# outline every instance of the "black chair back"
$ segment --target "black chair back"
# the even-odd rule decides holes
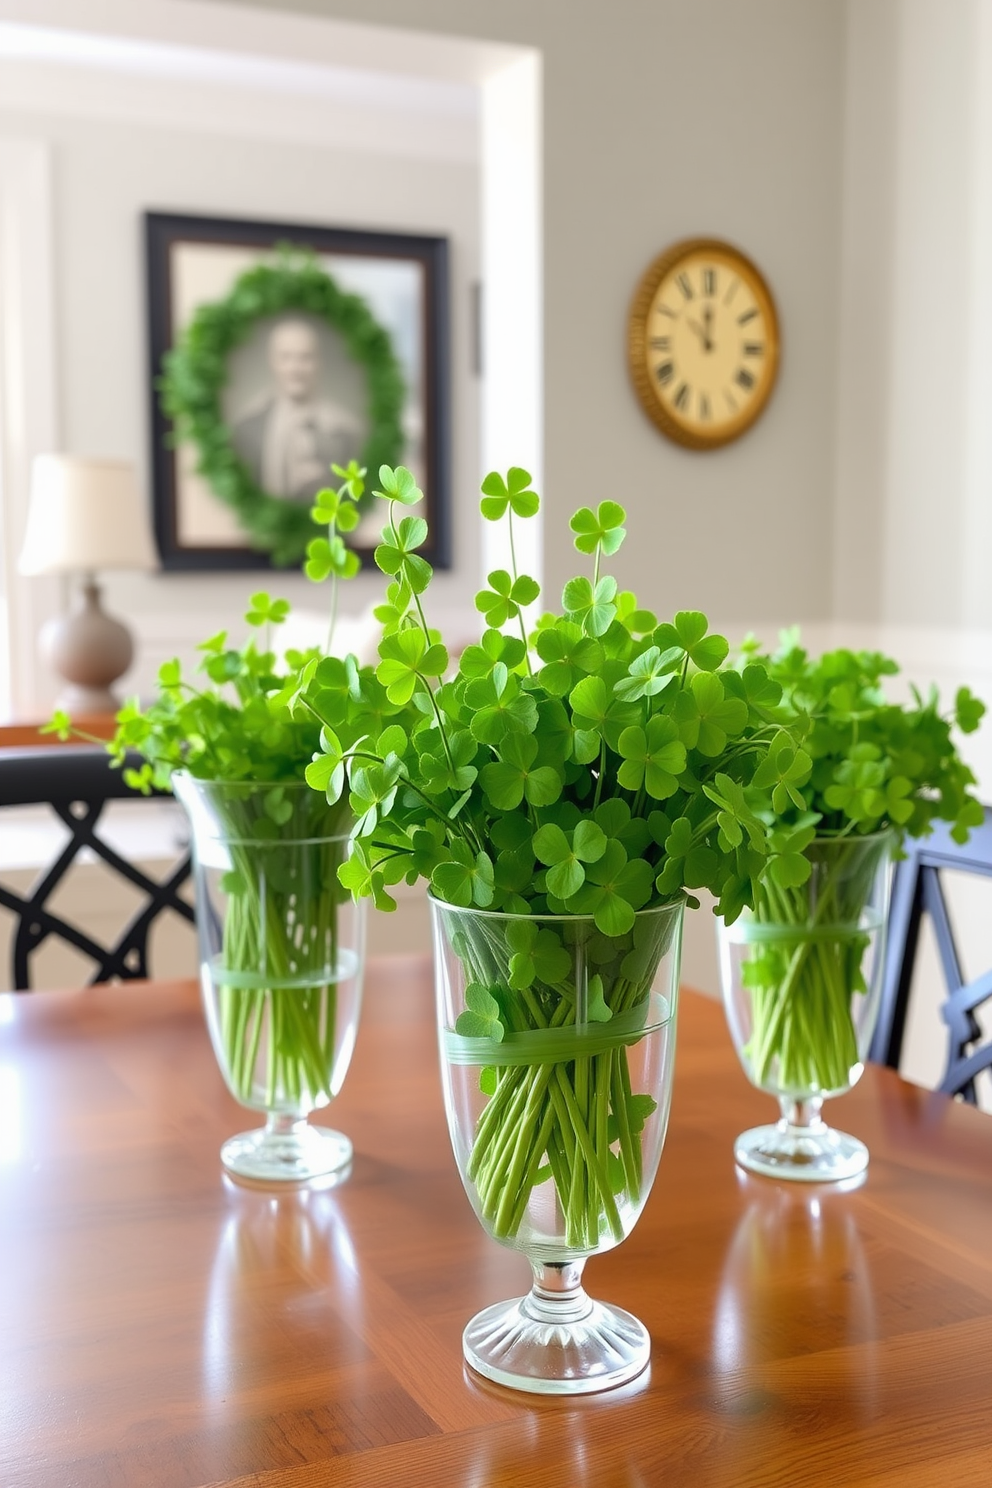
[[[937,823],[931,836],[906,845],[907,859],[896,865],[892,893],[881,1012],[869,1055],[873,1061],[899,1068],[923,916],[930,918],[936,941],[947,995],[939,1011],[948,1031],[948,1049],[944,1072],[938,1088],[946,1094],[959,1095],[970,1104],[977,1104],[975,1078],[983,1070],[992,1069],[992,1037],[984,1036],[975,1011],[992,998],[992,913],[988,922],[988,968],[972,982],[965,982],[941,876],[949,870],[992,877],[992,810],[986,808],[984,825],[974,830],[963,847],[952,840],[947,824]]]
[[[189,851],[162,883],[155,881],[119,855],[97,832],[100,818],[109,800],[145,800],[125,783],[121,770],[113,768],[105,750],[99,747],[51,746],[31,749],[0,749],[0,831],[2,827],[2,808],[48,805],[71,832],[69,840],[25,896],[0,884],[0,905],[13,913],[17,924],[12,939],[11,974],[13,990],[24,991],[31,988],[31,958],[49,937],[60,938],[96,963],[88,984],[148,978],[148,934],[157,917],[168,909],[193,922],[193,908],[177,893],[192,871]],[[113,871],[141,891],[144,899],[113,944],[105,945],[49,908],[48,902],[84,849],[88,849]],[[139,756],[128,762],[140,767]]]

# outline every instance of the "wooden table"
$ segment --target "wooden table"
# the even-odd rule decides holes
[[[745,1084],[716,1004],[683,996],[673,1118],[658,1180],[639,1227],[619,1249],[587,1265],[589,1291],[636,1311],[654,1336],[651,1371],[620,1391],[571,1401],[516,1395],[469,1376],[460,1357],[460,1330],[475,1309],[526,1289],[527,1263],[485,1238],[459,1185],[444,1126],[432,1024],[430,967],[419,957],[373,963],[357,1055],[333,1117],[356,1143],[354,1174],[336,1191],[269,1194],[235,1187],[220,1174],[218,1143],[247,1122],[222,1085],[207,1042],[193,984],[165,983],[0,999],[0,1482],[7,1488],[175,1488],[222,1483],[264,1488],[583,1485],[935,1488],[992,1481],[992,1119],[872,1068],[834,1112],[873,1152],[867,1183],[852,1193],[781,1185],[736,1171],[730,1145],[739,1128],[769,1117],[769,1101]]]

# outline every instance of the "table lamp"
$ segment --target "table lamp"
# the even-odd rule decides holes
[[[56,703],[76,718],[117,711],[119,704],[111,684],[128,669],[133,655],[133,642],[127,626],[103,612],[95,571],[109,568],[150,570],[158,565],[133,469],[128,462],[47,454],[36,457],[33,466],[27,528],[18,568],[25,575],[64,573],[81,575],[81,605],[45,623],[39,638],[41,651],[66,684]]]

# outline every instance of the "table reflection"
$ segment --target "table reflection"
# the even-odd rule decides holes
[[[736,1412],[762,1411],[774,1395],[780,1400],[790,1397],[790,1364],[807,1356],[836,1350],[841,1361],[848,1346],[859,1345],[856,1370],[847,1371],[843,1363],[831,1371],[836,1407],[862,1418],[873,1413],[873,1352],[869,1346],[878,1336],[873,1280],[847,1192],[865,1182],[862,1174],[845,1185],[788,1185],[737,1172],[737,1180],[746,1203],[726,1251],[713,1319],[712,1356],[715,1389],[723,1408]]]
[[[627,1384],[600,1394],[588,1394],[577,1404],[559,1396],[523,1395],[492,1382],[463,1365],[463,1379],[469,1391],[513,1406],[516,1417],[512,1437],[499,1436],[477,1445],[475,1458],[466,1469],[463,1488],[517,1488],[521,1481],[545,1480],[549,1459],[554,1461],[554,1481],[572,1488],[599,1488],[607,1481],[616,1488],[647,1488],[651,1475],[637,1462],[638,1448],[630,1443],[624,1427],[629,1423],[628,1405],[651,1391],[651,1365]],[[603,1476],[603,1436],[609,1438],[609,1479]],[[604,1425],[615,1413],[616,1431]]]
[[[256,1347],[262,1334],[271,1340],[273,1327],[294,1335],[299,1348],[308,1337],[317,1341],[317,1357],[322,1351],[319,1340],[339,1351],[342,1324],[357,1344],[364,1330],[360,1268],[349,1230],[332,1191],[301,1188],[276,1193],[239,1186],[224,1176],[223,1180],[229,1211],[222,1225],[211,1270],[203,1325],[203,1376],[206,1395],[221,1400],[237,1383],[243,1386],[245,1370],[254,1358],[265,1358],[265,1351]]]

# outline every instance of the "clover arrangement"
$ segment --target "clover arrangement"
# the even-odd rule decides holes
[[[890,830],[897,838],[926,836],[935,818],[950,822],[953,840],[966,842],[970,828],[982,824],[984,811],[971,789],[976,779],[957,751],[953,732],[974,733],[985,712],[985,705],[966,687],[958,688],[953,707],[942,713],[936,688],[925,697],[913,686],[911,705],[889,701],[883,690],[883,679],[899,674],[899,664],[880,652],[836,649],[813,659],[800,645],[798,631],[788,631],[774,655],[760,655],[756,643],[745,644],[742,655],[749,660],[757,660],[781,691],[782,714],[810,760],[810,772],[792,802],[777,801],[783,819],[797,820],[799,812],[815,812],[819,837]]]
[[[853,998],[869,992],[870,951],[881,925],[871,901],[876,873],[906,837],[925,836],[935,818],[951,822],[951,835],[961,843],[983,819],[983,809],[971,791],[975,779],[954,745],[953,729],[969,734],[977,728],[985,709],[966,687],[958,690],[953,708],[942,714],[936,689],[925,698],[914,688],[912,705],[889,702],[882,689],[883,678],[898,674],[898,664],[881,653],[838,649],[812,659],[790,631],[775,654],[758,658],[772,682],[782,688],[781,712],[810,765],[807,778],[788,792],[773,788],[778,830],[813,830],[817,838],[807,849],[812,875],[803,884],[778,884],[771,875],[756,885],[753,909],[756,926],[740,972],[751,997],[751,1035],[744,1053],[752,1079],[761,1086],[804,1094],[845,1090],[859,1061],[858,1026],[868,1026]],[[774,769],[774,752],[755,770],[754,785],[767,784]],[[743,655],[753,659],[758,647],[750,642]]]
[[[298,698],[300,679],[323,658],[325,687],[338,686],[347,703],[341,718],[342,735],[352,743],[368,732],[367,697],[373,710],[386,696],[370,668],[360,669],[354,658],[328,658],[319,646],[306,651],[287,649],[281,662],[271,643],[290,612],[288,602],[261,591],[253,595],[246,615],[247,639],[236,647],[223,631],[202,642],[198,677],[190,678],[175,658],[159,668],[157,695],[145,709],[130,701],[120,710],[110,752],[131,785],[140,790],[169,789],[177,772],[176,792],[210,820],[226,869],[219,878],[217,897],[198,903],[202,943],[222,925],[222,943],[206,958],[218,995],[223,1062],[233,1093],[246,1103],[291,1107],[328,1101],[339,1043],[338,909],[348,896],[336,872],[346,857],[351,816],[347,800],[329,801],[305,787],[305,771],[320,748],[320,724]],[[338,582],[356,573],[359,559],[346,548],[345,537],[356,526],[364,484],[358,464],[334,468],[340,484],[318,493],[311,517],[327,531],[309,542],[306,570],[315,582],[330,580],[328,651],[332,645]],[[71,720],[60,713],[49,727],[67,737],[72,731]],[[182,785],[184,775],[217,786],[198,793]],[[144,757],[137,770],[127,765],[132,750]]]
[[[463,650],[453,674],[442,638],[430,625],[423,606],[432,568],[417,552],[428,532],[424,519],[404,513],[422,497],[409,470],[382,467],[379,481],[390,512],[375,561],[390,580],[384,604],[376,612],[384,627],[375,675],[384,697],[362,682],[347,692],[337,664],[324,660],[309,667],[300,695],[322,725],[320,757],[306,770],[309,783],[336,800],[348,786],[356,820],[354,853],[342,873],[349,888],[390,909],[390,886],[424,877],[436,897],[453,905],[521,914],[588,915],[606,936],[629,932],[638,911],[705,887],[730,919],[752,900],[755,878],[766,870],[784,883],[800,881],[808,869],[801,853],[812,832],[807,822],[770,834],[761,814],[794,795],[810,774],[811,760],[781,724],[781,687],[758,660],[727,668],[728,642],[709,631],[705,615],[688,610],[663,623],[602,569],[625,539],[623,508],[609,500],[578,510],[570,523],[576,548],[591,570],[566,583],[559,613],[543,613],[530,628],[525,612],[541,595],[537,581],[515,569],[493,571],[475,601],[487,624],[479,641]],[[515,523],[534,516],[540,504],[526,470],[514,468],[483,481],[482,516],[509,523],[512,555]],[[368,724],[367,736],[353,745],[348,737],[352,709],[360,695]]]

